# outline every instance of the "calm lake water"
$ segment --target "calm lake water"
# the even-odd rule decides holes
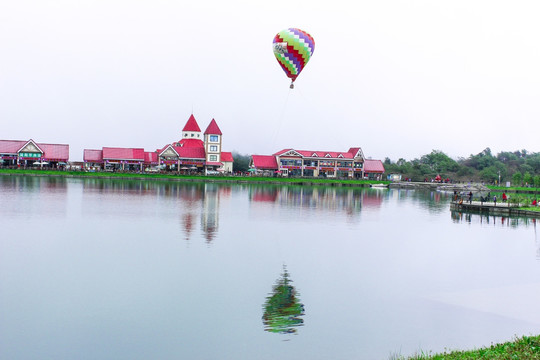
[[[249,185],[232,185],[18,177],[0,177],[0,359],[387,359],[393,354],[410,355],[417,351],[472,348],[512,339],[516,335],[540,334],[540,242],[537,237],[536,221],[451,213],[449,207],[450,194],[420,191]],[[268,310],[281,295],[290,301],[275,312]],[[285,276],[289,296],[276,291]]]

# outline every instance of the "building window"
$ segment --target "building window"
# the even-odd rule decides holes
[[[319,162],[320,166],[330,167],[334,167],[335,165],[335,161],[326,161],[326,160],[324,161],[322,160]]]
[[[189,136],[188,135],[187,132],[184,136],[185,137]]]
[[[210,151],[215,152],[217,151],[217,145],[211,145],[210,147]]]
[[[194,135],[192,132],[191,137],[194,137],[195,134]]]
[[[213,142],[217,142],[218,140],[218,136],[216,135],[210,135],[210,141]]]
[[[213,162],[217,161],[217,155],[210,155],[209,159],[211,160],[209,161],[215,161]]]

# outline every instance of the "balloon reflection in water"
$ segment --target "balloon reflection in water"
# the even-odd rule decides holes
[[[263,307],[264,313],[262,318],[265,326],[265,331],[276,333],[288,334],[297,332],[296,327],[303,326],[304,320],[300,317],[304,315],[304,305],[299,300],[296,290],[291,284],[292,280],[290,280],[289,273],[284,265],[283,273],[274,286]]]

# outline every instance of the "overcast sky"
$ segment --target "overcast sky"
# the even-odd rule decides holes
[[[270,154],[282,149],[344,151],[359,145],[367,157],[411,160],[438,148],[454,158],[470,156],[490,147],[493,152],[523,149],[540,152],[540,1],[351,1],[255,1],[251,0],[167,1],[0,0],[0,139],[70,144],[70,160],[82,160],[83,149],[108,146],[141,147],[150,152],[180,138],[182,127],[193,112],[203,132],[213,117],[223,132],[223,149],[244,154]],[[308,32],[315,38],[315,52],[293,88],[271,52],[274,34],[291,26]]]

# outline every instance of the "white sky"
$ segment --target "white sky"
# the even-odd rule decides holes
[[[222,129],[224,150],[250,154],[270,154],[282,149],[344,151],[360,145],[367,157],[411,160],[438,148],[454,158],[470,156],[490,147],[494,153],[505,150],[540,151],[540,104],[540,1],[352,1],[255,1],[251,0],[169,1],[0,0],[0,139],[26,140],[31,138],[38,142],[70,144],[70,160],[82,160],[83,149],[107,146],[141,147],[150,152],[180,138],[181,130],[192,111],[203,131],[213,117]],[[314,55],[296,82],[294,90],[272,54],[272,40],[277,31],[294,26],[309,32],[316,42]]]

